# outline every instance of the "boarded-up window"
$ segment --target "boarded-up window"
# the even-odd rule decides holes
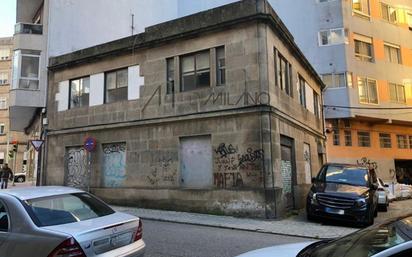
[[[125,180],[126,176],[126,143],[111,143],[109,144],[105,144],[102,146],[103,152],[103,158],[102,167],[103,175],[102,173],[103,183],[103,187],[118,187],[122,186]]]

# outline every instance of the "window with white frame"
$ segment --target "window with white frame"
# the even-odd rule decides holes
[[[321,30],[319,33],[319,45],[321,46],[334,45],[339,44],[343,44],[347,42],[347,34],[345,29],[343,28],[337,28],[333,29]]]
[[[15,50],[13,58],[13,79],[12,86],[14,89],[18,89],[39,90],[39,71],[40,51],[28,50]]]
[[[0,135],[4,135],[5,133],[5,124],[4,123],[0,123]]]
[[[69,109],[71,109],[77,107],[89,106],[90,81],[90,77],[84,77],[78,79],[70,80],[69,89],[70,96],[69,105]]]
[[[385,60],[389,62],[400,64],[401,64],[401,57],[400,46],[395,45],[387,43],[384,43]]]
[[[378,104],[377,84],[376,80],[364,77],[358,77],[358,85],[359,99],[360,103],[371,104]]]
[[[355,52],[355,56],[358,60],[363,61],[373,62],[373,49],[372,38],[370,37],[365,36],[357,34],[354,35]]]
[[[405,103],[406,101],[405,90],[405,86],[403,85],[393,83],[389,83],[390,99],[393,102],[401,103]]]
[[[327,88],[339,88],[346,87],[347,85],[346,81],[346,77],[345,73],[333,73],[331,74],[325,74],[321,75],[323,81]]]
[[[125,68],[117,70],[108,72],[105,73],[105,103],[109,103],[126,100],[128,99],[128,68]]]
[[[0,71],[0,85],[4,85],[9,83],[9,73],[6,71]]]
[[[7,109],[7,98],[5,97],[0,97],[0,109]]]
[[[369,4],[369,0],[352,0],[352,9],[354,14],[358,14],[362,16],[369,16],[370,14]]]
[[[393,7],[385,3],[381,3],[381,11],[382,19],[386,20],[387,21],[392,23],[396,23],[397,21],[397,16],[396,9]]]

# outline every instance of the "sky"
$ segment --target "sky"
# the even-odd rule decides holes
[[[16,0],[0,0],[0,37],[6,37],[13,36],[14,30],[14,26],[16,19]]]

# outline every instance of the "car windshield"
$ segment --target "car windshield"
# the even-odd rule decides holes
[[[367,169],[364,169],[355,167],[333,166],[329,166],[326,171],[325,178],[326,182],[341,183],[348,184],[352,185],[367,186],[368,180],[368,176]]]
[[[114,211],[108,206],[88,193],[77,193],[73,194],[69,194],[33,199],[27,200],[24,204],[34,223],[39,227],[57,225],[76,222],[104,216],[114,213]]]
[[[309,249],[298,256],[323,257],[369,257],[380,252],[397,245],[411,240],[412,217],[408,217],[400,220],[356,232],[340,239],[319,246],[314,249],[308,248]],[[307,251],[311,251],[309,255]]]

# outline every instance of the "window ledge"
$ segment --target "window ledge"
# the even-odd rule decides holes
[[[352,10],[352,14],[355,16],[365,19],[369,20],[369,22],[371,18],[370,14],[365,13],[360,11],[354,10]]]

